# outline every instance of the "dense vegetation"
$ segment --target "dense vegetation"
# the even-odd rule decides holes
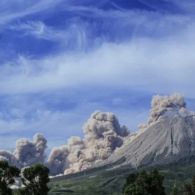
[[[19,169],[13,166],[9,166],[7,162],[5,161],[0,161],[0,195],[11,195],[12,193],[12,191],[10,187],[12,185],[15,183],[15,178],[18,177],[19,177],[19,173],[20,173]]]
[[[159,167],[154,167],[148,168],[146,172],[141,168],[134,170],[127,166],[120,166],[117,168],[111,167],[97,168],[66,176],[62,176],[54,178],[49,182],[49,176],[48,178],[49,170],[44,166],[39,164],[20,170],[13,166],[9,166],[5,160],[0,163],[0,195],[68,195],[72,194],[77,195],[195,195],[195,176],[195,165],[194,161],[190,162],[171,164]],[[22,188],[16,189],[12,189],[11,187],[15,182],[16,179],[20,179],[22,184]],[[48,181],[49,185],[47,186]]]
[[[0,161],[0,195],[47,195],[49,190],[48,186],[47,188],[47,184],[49,181],[49,169],[44,166],[40,164],[34,165],[30,167],[24,168],[26,169],[20,170],[14,166],[10,166],[7,161]],[[19,189],[12,189],[16,181],[20,181],[21,182],[20,187]]]
[[[71,175],[63,176],[51,179],[51,181],[49,184],[50,189],[49,195],[72,195],[70,194],[79,195],[122,195],[124,186],[129,175],[133,173],[139,172],[139,173],[143,171],[142,167],[137,170],[133,170],[128,166],[116,166],[119,168],[115,168],[111,166],[103,169],[102,168],[98,168]],[[195,159],[191,160],[183,160],[176,163],[171,164],[162,166],[158,166],[147,168],[147,173],[150,174],[153,170],[158,169],[160,175],[164,178],[163,183],[165,190],[166,195],[193,195],[185,191],[186,188],[190,190],[189,186],[192,186],[192,179],[195,174]]]
[[[185,183],[179,188],[176,184],[176,182],[172,187],[172,188],[171,192],[166,194],[165,189],[163,185],[164,180],[164,176],[161,175],[158,170],[154,170],[150,172],[142,171],[139,173],[133,173],[131,174],[127,177],[126,182],[123,189],[123,195],[195,195],[195,176],[193,176],[192,181],[189,183]]]
[[[165,195],[165,189],[163,185],[164,178],[157,170],[153,170],[150,172],[142,171],[139,173],[133,173],[128,176],[126,180],[126,182],[123,189],[123,194],[126,195]]]

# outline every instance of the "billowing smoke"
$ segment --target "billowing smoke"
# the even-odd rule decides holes
[[[45,161],[45,150],[47,146],[47,140],[41,134],[37,134],[34,136],[32,141],[25,139],[21,139],[17,141],[15,150],[13,153],[5,151],[0,151],[0,160],[7,160],[11,164],[19,167],[23,167],[31,165],[35,163],[45,163],[49,167],[51,175],[75,173],[91,167],[95,164],[109,158],[113,154],[116,149],[120,150],[121,146],[126,143],[130,142],[138,136],[150,126],[167,116],[175,114],[182,116],[188,116],[189,112],[185,107],[186,105],[183,96],[179,95],[173,95],[169,96],[154,96],[151,105],[150,116],[148,122],[145,124],[141,125],[138,132],[130,135],[126,126],[120,126],[118,119],[113,113],[105,112],[94,112],[83,126],[84,138],[76,137],[71,137],[66,144],[52,149],[47,161]]]
[[[72,173],[87,169],[97,162],[107,159],[114,151],[117,148],[122,146],[124,137],[128,136],[128,131],[125,126],[121,127],[116,116],[112,113],[104,112],[94,112],[91,116],[87,122],[85,123],[83,128],[84,134],[84,138],[82,139],[79,137],[73,137],[68,140],[68,144],[62,147],[56,148],[51,152],[48,162],[48,164],[52,174],[61,173],[62,170],[66,174]],[[58,170],[55,168],[59,162],[60,165]]]
[[[6,151],[0,151],[0,160],[7,160],[11,164],[21,167],[28,166],[35,163],[45,163],[49,167],[51,175],[75,173],[91,167],[95,164],[109,158],[113,154],[115,150],[120,148],[126,142],[130,142],[138,136],[151,125],[162,119],[162,118],[175,113],[184,116],[189,115],[189,111],[186,110],[183,96],[175,94],[177,95],[165,96],[154,96],[152,100],[149,121],[145,124],[140,126],[140,130],[136,133],[130,135],[126,126],[120,126],[118,119],[113,113],[105,112],[94,112],[83,126],[84,138],[76,137],[71,137],[66,144],[52,149],[47,161],[45,161],[45,155],[44,153],[47,146],[47,140],[40,134],[36,134],[31,141],[24,139],[17,140],[15,152],[11,153]]]
[[[14,153],[14,154],[19,163],[25,166],[28,166],[35,163],[44,163],[44,157],[45,159],[44,152],[47,146],[47,140],[41,134],[37,134],[33,137],[33,141],[32,142],[26,139],[21,139],[17,141],[16,145],[16,149]]]
[[[19,163],[16,158],[11,152],[2,150],[0,152],[0,160],[5,160],[9,162],[9,164],[14,165],[20,167]]]
[[[86,139],[87,138],[98,139],[110,134],[116,134],[120,136],[126,136],[128,133],[127,128],[124,126],[121,128],[117,118],[113,113],[105,112],[96,112],[92,114],[90,118],[84,126],[84,131]]]
[[[90,167],[97,162],[107,159],[115,150],[117,148],[121,147],[123,143],[125,137],[128,136],[128,129],[124,126],[121,127],[116,116],[112,113],[104,112],[96,112],[91,115],[88,121],[84,124],[83,128],[84,134],[84,138],[76,137],[72,137],[68,140],[67,145],[56,147],[52,149],[47,161],[45,161],[45,150],[47,146],[47,140],[41,134],[37,134],[34,136],[32,141],[25,139],[21,139],[16,142],[16,148],[13,153],[5,151],[0,151],[0,160],[7,160],[10,164],[15,165],[19,167],[23,167],[31,165],[37,163],[45,163],[49,167],[51,175],[74,173],[86,169]]]
[[[67,146],[63,145],[65,146],[57,147],[53,148],[50,154],[47,162],[47,166],[49,167],[50,171],[50,172],[52,175],[56,175],[64,172],[65,169],[68,168],[68,161],[67,156],[69,155],[69,151]]]
[[[151,122],[158,120],[158,118],[164,114],[165,112],[170,110],[177,109],[185,108],[185,104],[183,96],[182,96],[178,94],[174,94],[176,95],[166,96],[155,96],[153,97],[151,106],[152,106],[151,110],[150,117]]]
[[[157,121],[161,119],[165,116],[168,116],[169,113],[173,114],[174,113],[180,114],[181,116],[185,116],[189,114],[189,112],[186,108],[186,104],[182,95],[178,94],[172,94],[174,95],[166,96],[160,96],[158,95],[154,96],[151,102],[151,107],[149,119],[147,123],[145,124],[141,124],[139,127],[140,130],[144,130],[148,128],[148,126],[152,125],[153,124]]]
[[[47,146],[47,140],[41,134],[37,134],[33,137],[33,141],[32,142],[26,139],[21,139],[17,141],[16,146],[14,153],[9,152],[5,151],[0,151],[0,159],[5,160],[7,160],[10,164],[15,165],[19,167],[23,167],[31,165],[37,163],[44,163],[45,158],[45,154],[44,153]]]

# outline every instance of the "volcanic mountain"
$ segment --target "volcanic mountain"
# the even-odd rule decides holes
[[[154,96],[151,106],[150,117],[147,123],[139,127],[138,133],[129,137],[124,145],[113,153],[103,164],[112,163],[122,158],[125,158],[123,164],[128,164],[135,168],[142,166],[152,165],[159,164],[163,164],[177,161],[181,159],[189,158],[195,155],[195,112],[187,111],[183,96],[177,95],[173,95],[171,96]]]

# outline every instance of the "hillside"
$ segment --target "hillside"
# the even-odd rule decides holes
[[[49,185],[51,189],[50,195],[68,195],[72,194],[79,195],[121,195],[121,191],[125,181],[125,179],[129,173],[136,171],[132,169],[128,166],[124,166],[119,168],[114,169],[100,168],[93,169],[79,173],[65,176],[63,176],[52,179]],[[156,166],[145,169],[150,171],[150,169],[157,168],[165,177],[164,186],[166,187],[166,191],[169,192],[172,186],[175,182],[181,187],[183,183],[189,181],[195,173],[195,159],[194,157],[191,159],[183,159],[177,163],[161,166]],[[144,168],[139,168],[140,171]]]
[[[141,126],[139,130],[135,136],[127,137],[126,141],[123,146],[119,148],[106,159],[97,163],[90,169],[82,171],[79,173],[53,178],[50,184],[51,190],[51,195],[62,194],[106,195],[121,195],[122,189],[126,178],[128,174],[137,170],[157,168],[165,177],[164,184],[168,193],[175,182],[180,186],[181,182],[184,182],[190,179],[195,173],[195,113],[190,111],[186,108],[186,104],[182,96],[178,95],[173,95],[171,96],[155,96],[152,101],[149,119],[147,123]]]

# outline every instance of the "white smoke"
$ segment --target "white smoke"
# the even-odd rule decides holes
[[[15,152],[11,153],[6,151],[0,151],[0,160],[6,160],[10,163],[19,167],[23,167],[38,163],[45,163],[49,167],[51,175],[55,175],[64,173],[67,174],[81,171],[91,167],[95,164],[109,158],[113,154],[115,150],[121,148],[126,142],[130,142],[138,136],[150,126],[168,114],[178,113],[181,117],[189,114],[185,107],[186,105],[183,96],[176,94],[169,96],[154,96],[151,103],[151,107],[149,119],[147,123],[140,126],[139,131],[131,136],[128,131],[127,127],[123,126],[120,126],[118,119],[113,113],[107,112],[94,112],[83,126],[84,138],[76,137],[71,137],[66,144],[52,149],[47,161],[45,161],[45,155],[44,153],[47,146],[47,140],[40,134],[36,134],[31,141],[24,139],[17,140]]]
[[[31,165],[35,163],[44,163],[44,152],[47,146],[47,140],[40,134],[36,134],[35,136],[34,134],[33,140],[32,142],[26,139],[21,139],[17,141],[16,145],[16,149],[14,153],[15,156],[19,163],[25,166],[27,166]]]
[[[4,156],[0,156],[0,161],[9,161],[7,160],[9,159]],[[0,152],[1,154],[1,150]]]
[[[50,170],[50,174],[55,175],[62,173],[63,173],[63,172],[68,166],[68,162],[67,157],[69,153],[68,147],[65,144],[64,146],[58,147],[56,147],[52,149],[47,162],[47,165]]]
[[[63,173],[67,174],[69,173],[73,173],[89,168],[97,162],[107,159],[115,150],[123,145],[124,139],[128,134],[128,129],[124,126],[121,127],[116,116],[112,113],[106,112],[96,112],[91,115],[88,121],[84,124],[83,128],[84,134],[84,138],[76,137],[72,137],[68,140],[67,145],[56,147],[52,149],[47,161],[45,161],[45,155],[44,153],[47,146],[47,140],[40,134],[36,134],[31,142],[27,139],[21,139],[16,142],[16,148],[13,153],[5,151],[0,151],[0,160],[7,160],[10,164],[15,165],[19,167],[24,167],[29,166],[36,163],[45,163],[49,167],[51,175],[55,175]]]
[[[33,141],[32,142],[24,138],[17,141],[16,146],[14,153],[13,153],[6,151],[0,151],[0,159],[3,160],[7,160],[9,163],[18,167],[23,167],[31,165],[37,163],[44,163],[45,157],[44,153],[47,146],[47,140],[41,134],[37,134],[33,137]]]
[[[2,150],[0,152],[0,160],[5,160],[9,162],[9,164],[14,165],[20,167],[20,166],[16,158],[11,152]]]
[[[127,128],[124,126],[121,128],[117,118],[113,113],[107,112],[96,112],[92,114],[90,118],[84,126],[84,129],[85,137],[88,139],[92,138],[93,140],[94,138],[98,139],[107,136],[105,135],[113,134],[121,136],[126,136],[128,133]]]
[[[150,118],[151,122],[155,121],[162,115],[167,111],[169,110],[185,108],[186,104],[185,105],[184,97],[182,95],[176,94],[175,95],[167,96],[154,96],[152,100],[151,106],[152,106],[150,114]]]
[[[73,137],[68,140],[67,146],[56,148],[52,150],[48,161],[48,164],[52,174],[59,174],[62,170],[66,174],[77,172],[84,170],[91,167],[95,163],[106,159],[113,153],[115,149],[122,146],[124,137],[128,136],[128,131],[125,126],[121,127],[116,116],[112,113],[106,112],[94,112],[91,116],[87,122],[85,123],[83,128],[84,134],[84,138],[82,139],[79,137]],[[57,171],[55,168],[58,163],[64,165],[59,167]]]
[[[182,95],[178,94],[172,94],[174,95],[166,96],[161,96],[157,95],[153,97],[151,103],[151,107],[149,119],[147,123],[141,124],[140,123],[139,128],[138,135],[144,131],[150,126],[162,119],[164,119],[162,118],[169,115],[167,114],[179,114],[182,118],[182,116],[184,117],[190,114],[191,112],[186,109],[186,104]]]

